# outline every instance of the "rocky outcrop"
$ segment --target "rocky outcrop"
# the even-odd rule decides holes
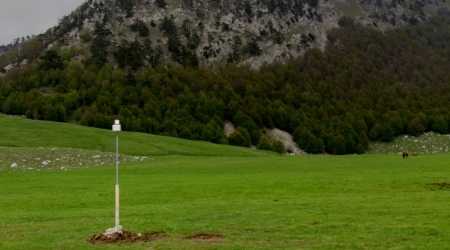
[[[224,135],[228,138],[234,133],[236,132],[236,128],[235,128],[234,124],[228,121],[227,120],[224,124]]]
[[[143,56],[142,60],[144,64],[158,64],[171,62],[185,64],[202,64],[233,63],[248,64],[256,68],[266,63],[281,62],[297,57],[310,48],[324,48],[327,42],[327,31],[338,26],[338,20],[344,16],[349,16],[361,23],[381,29],[387,29],[401,25],[418,23],[427,19],[442,8],[447,9],[449,5],[445,0],[414,0],[408,1],[384,0],[231,0],[89,0],[70,15],[62,19],[61,23],[47,32],[47,37],[55,44],[71,47],[78,47],[80,52],[89,55],[89,49],[99,34],[106,36],[104,46],[100,46],[108,55],[107,61],[114,62],[121,49],[140,48],[136,53]]]
[[[266,132],[269,137],[274,140],[282,143],[287,153],[291,154],[296,155],[304,154],[304,151],[300,149],[293,139],[293,136],[287,132],[279,129],[267,129]]]

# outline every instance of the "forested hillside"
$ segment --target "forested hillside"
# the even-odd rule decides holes
[[[22,115],[35,119],[75,122],[91,126],[109,128],[113,119],[119,116],[123,121],[125,129],[215,142],[248,146],[266,143],[264,128],[279,128],[292,133],[300,147],[310,153],[328,153],[337,154],[362,153],[367,150],[369,141],[391,141],[395,136],[403,134],[418,135],[428,131],[448,134],[450,127],[450,42],[450,19],[444,15],[425,23],[384,32],[358,24],[349,18],[342,18],[339,22],[340,27],[329,31],[327,48],[323,51],[316,49],[309,50],[304,56],[286,63],[265,66],[258,70],[230,65],[208,67],[159,66],[155,67],[121,68],[107,64],[100,66],[94,63],[83,63],[72,59],[71,50],[60,49],[47,51],[36,63],[17,71],[13,71],[0,80],[0,106],[3,113]],[[224,137],[223,126],[225,121],[232,121],[239,129],[229,138]],[[128,55],[127,60],[134,60],[134,55]]]

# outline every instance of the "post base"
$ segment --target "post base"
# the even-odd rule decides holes
[[[103,234],[105,236],[109,236],[117,234],[122,234],[123,232],[123,227],[119,225],[119,226],[107,229]]]

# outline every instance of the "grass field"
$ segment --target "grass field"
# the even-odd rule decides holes
[[[114,133],[108,130],[90,128],[71,124],[30,120],[18,117],[0,115],[0,123],[1,131],[0,146],[7,147],[45,147],[76,148],[114,152]],[[151,155],[155,156],[166,155],[178,155],[215,156],[219,155],[234,156],[246,156],[267,155],[267,153],[246,148],[241,148],[214,144],[205,142],[185,140],[176,138],[139,133],[124,132],[120,134],[120,142],[122,149],[122,153],[133,155]]]
[[[66,172],[3,172],[0,177],[2,202],[0,208],[0,249],[278,249],[445,249],[450,247],[450,229],[449,190],[433,190],[426,184],[450,181],[449,156],[445,155],[419,157],[405,161],[393,156],[370,156],[353,157],[309,157],[299,158],[277,157],[191,157],[179,156],[158,157],[153,162],[122,167],[122,222],[127,229],[138,231],[164,231],[169,234],[169,238],[151,243],[114,246],[103,245],[93,246],[86,241],[89,236],[113,225],[113,169],[109,167],[73,170]],[[223,234],[224,240],[216,242],[199,242],[182,238],[200,232]]]
[[[328,156],[283,157],[261,152],[194,141],[190,147],[189,141],[138,134],[127,134],[123,137],[132,145],[142,137],[150,137],[139,145],[125,151],[149,156],[148,152],[158,152],[146,161],[128,162],[121,168],[122,210],[122,223],[125,228],[136,232],[165,231],[169,237],[154,242],[116,245],[92,245],[86,241],[92,235],[113,226],[113,199],[114,171],[112,165],[70,169],[61,172],[51,168],[42,168],[38,171],[17,171],[7,168],[0,169],[0,250],[47,249],[81,250],[86,249],[137,249],[141,250],[160,249],[221,249],[226,250],[271,249],[450,249],[450,191],[447,186],[437,187],[429,184],[450,182],[450,154],[422,155],[405,160],[396,155]],[[47,146],[81,148],[100,151],[103,144],[107,150],[108,132],[70,125],[39,122],[16,118],[1,117],[0,125],[18,133],[28,133],[26,137],[0,133],[0,152],[11,146],[46,149],[40,139],[56,138]],[[221,234],[224,238],[212,241],[191,240],[186,237],[198,233]],[[63,131],[57,136],[43,129],[35,134],[31,122],[58,131]],[[153,143],[165,142],[161,150],[153,150]],[[65,126],[74,127],[73,131],[64,133]],[[98,136],[104,136],[104,144],[98,143]],[[169,148],[184,145],[173,151]],[[91,134],[91,140],[82,137]]]

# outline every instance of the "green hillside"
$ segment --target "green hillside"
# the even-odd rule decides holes
[[[450,31],[450,17],[442,16],[412,27],[405,27],[386,32],[360,25],[352,19],[344,18],[339,22],[339,27],[328,33],[329,42],[324,50],[308,50],[304,55],[285,64],[268,65],[257,70],[232,64],[214,67],[185,67],[174,65],[149,67],[144,65],[132,71],[125,62],[122,68],[110,64],[98,64],[85,60],[81,62],[66,57],[68,51],[56,49],[48,51],[32,66],[0,78],[0,112],[12,115],[23,115],[32,119],[64,122],[71,121],[92,127],[109,128],[113,118],[119,116],[126,130],[220,143],[225,141],[222,125],[229,120],[237,129],[230,139],[230,144],[243,146],[258,145],[263,137],[265,128],[277,128],[292,134],[296,143],[307,153],[350,154],[367,152],[369,141],[389,141],[404,134],[416,136],[428,131],[440,133],[450,133],[450,112],[447,108],[450,104]],[[166,154],[174,148],[155,145],[149,152]],[[187,149],[181,146],[173,153],[192,154],[190,142]],[[133,50],[122,54],[124,58],[136,59],[135,55],[142,52]],[[341,8],[347,13],[357,13],[350,2]],[[202,153],[206,151],[201,149],[194,154]],[[103,145],[110,143],[98,142]]]
[[[90,244],[87,238],[112,226],[114,197],[113,191],[114,171],[112,164],[112,149],[114,135],[109,131],[70,124],[38,121],[0,115],[0,176],[2,204],[0,208],[0,249],[17,250],[44,250],[53,249],[80,250],[113,249],[146,250],[194,250],[351,249],[440,249],[449,243],[450,228],[445,218],[449,218],[448,197],[450,174],[448,170],[449,154],[417,156],[406,161],[395,155],[329,156],[283,157],[255,150],[139,133],[121,133],[123,151],[130,155],[147,155],[147,157],[126,156],[122,159],[132,164],[124,164],[120,171],[121,189],[121,221],[125,229],[137,232],[165,232],[166,237],[150,242],[123,244]],[[191,236],[203,234],[218,235],[214,240],[192,239]],[[17,167],[11,167],[10,163],[17,163]]]
[[[85,127],[72,124],[31,120],[23,118],[10,116],[0,115],[0,147],[40,147],[75,148],[108,152],[114,151],[114,134],[108,130]],[[189,140],[140,133],[122,132],[120,136],[121,152],[130,155],[191,155],[214,156],[252,156],[268,154],[268,153],[250,149]]]

